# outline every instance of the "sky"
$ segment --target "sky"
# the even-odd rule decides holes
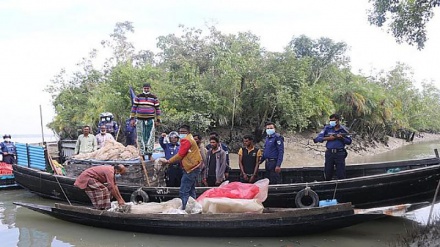
[[[108,39],[117,22],[131,21],[134,25],[135,33],[128,36],[137,50],[144,49],[156,51],[157,36],[180,32],[179,23],[189,27],[204,28],[206,22],[215,25],[217,29],[225,33],[251,32],[260,37],[262,47],[270,51],[281,51],[294,36],[305,35],[314,39],[326,36],[336,42],[345,42],[349,47],[347,55],[351,58],[352,72],[370,75],[382,70],[389,72],[399,61],[412,67],[415,82],[420,85],[422,81],[433,81],[440,89],[440,73],[438,67],[438,58],[440,54],[440,15],[439,10],[428,25],[428,39],[422,52],[407,44],[397,44],[392,36],[383,29],[368,24],[367,11],[371,7],[367,0],[310,0],[306,1],[292,0],[242,0],[238,1],[216,0],[172,0],[162,1],[136,0],[124,1],[108,0],[104,1],[66,0],[0,0],[0,84],[3,106],[1,111],[0,134],[41,134],[40,105],[42,110],[42,120],[44,126],[52,120],[55,114],[51,102],[51,96],[42,90],[51,84],[51,80],[63,69],[71,73],[77,69],[76,64],[94,48],[101,48],[100,41]],[[52,134],[51,130],[43,127],[44,134]]]

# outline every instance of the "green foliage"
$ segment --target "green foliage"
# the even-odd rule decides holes
[[[440,1],[436,0],[416,1],[417,0],[407,1],[373,0],[370,0],[373,5],[373,9],[369,11],[368,19],[371,24],[381,27],[389,20],[389,30],[393,35],[398,43],[406,42],[411,45],[417,45],[418,49],[423,49],[427,39],[426,34],[426,25],[434,15],[433,8],[440,6]]]
[[[237,34],[223,34],[213,26],[205,30],[180,26],[182,33],[159,36],[157,45],[160,50],[157,54],[150,51],[137,51],[125,35],[135,31],[130,21],[117,24],[111,39],[102,42],[104,48],[111,49],[112,55],[106,59],[101,69],[96,67],[97,50],[93,50],[87,58],[83,58],[77,71],[70,75],[63,71],[58,74],[46,90],[52,94],[56,117],[49,127],[64,137],[75,138],[79,126],[87,124],[95,128],[101,112],[112,112],[117,122],[124,123],[130,112],[131,105],[129,86],[139,94],[143,83],[147,81],[152,84],[152,92],[159,97],[163,114],[161,131],[175,130],[180,124],[188,123],[198,132],[206,132],[211,128],[226,126],[232,130],[237,126],[254,130],[262,127],[267,120],[275,122],[285,131],[298,131],[321,128],[328,120],[328,116],[334,112],[341,113],[346,123],[351,125],[356,132],[370,138],[384,140],[384,134],[393,134],[402,129],[409,130],[439,131],[440,117],[438,112],[440,91],[428,83],[423,84],[422,91],[415,88],[409,67],[399,63],[392,71],[369,78],[354,74],[350,71],[349,60],[345,53],[348,45],[325,38],[314,40],[304,36],[292,39],[283,52],[269,52],[262,48],[258,37],[250,32],[241,32]]]

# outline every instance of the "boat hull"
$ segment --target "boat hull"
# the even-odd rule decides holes
[[[263,237],[288,236],[317,233],[355,225],[367,221],[385,216],[381,214],[355,214],[350,203],[321,208],[297,209],[284,210],[268,209],[266,213],[258,214],[200,214],[190,215],[146,214],[139,215],[135,214],[127,214],[96,210],[84,207],[73,206],[58,204],[54,207],[23,203],[14,203],[16,204],[47,215],[63,220],[90,226],[118,230],[147,233],[192,236],[215,237]]]
[[[426,201],[432,201],[438,183],[440,179],[440,167],[438,158],[428,159],[370,164],[347,167],[347,174],[358,174],[354,177],[340,180],[307,182],[309,180],[322,173],[322,168],[295,168],[283,170],[284,177],[289,176],[299,182],[269,186],[268,197],[264,203],[264,207],[296,207],[295,198],[297,194],[307,186],[317,193],[320,200],[335,199],[339,202],[350,202],[357,208],[368,208],[410,203],[418,203]],[[60,200],[90,204],[91,203],[85,192],[73,186],[75,178],[71,177],[55,175],[32,168],[13,165],[15,181],[24,188],[41,196]],[[173,187],[150,187],[137,184],[117,183],[124,200],[129,201],[133,192],[140,188],[148,194],[149,201],[160,202],[179,197],[179,188]],[[205,187],[196,187],[197,196],[210,188]],[[399,167],[400,172],[390,173],[385,172]]]

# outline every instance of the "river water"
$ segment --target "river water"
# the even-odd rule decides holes
[[[405,234],[408,229],[418,222],[425,223],[429,214],[429,208],[421,209],[409,214],[405,218],[397,217],[384,218],[350,227],[314,235],[271,238],[220,238],[190,237],[157,235],[118,231],[89,227],[59,220],[13,205],[13,201],[19,201],[49,205],[53,205],[54,201],[41,198],[24,190],[0,190],[0,246],[40,247],[51,246],[67,247],[74,246],[173,246],[185,247],[204,246],[238,246],[263,247],[324,246],[334,247],[339,246],[355,246],[359,247],[388,246],[396,239]],[[408,145],[396,150],[372,157],[364,157],[357,162],[371,162],[435,156],[433,148],[440,146],[435,142]],[[433,215],[438,215],[440,211],[440,205],[436,205]]]

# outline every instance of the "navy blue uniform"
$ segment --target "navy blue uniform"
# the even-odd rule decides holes
[[[344,145],[349,145],[353,142],[349,134],[342,137],[344,138],[327,141],[326,146],[327,149],[325,155],[325,165],[324,172],[325,180],[330,181],[333,177],[334,169],[336,165],[336,174],[338,179],[342,179],[346,178],[345,165],[345,160],[347,156],[347,152]],[[348,134],[348,130],[344,126],[340,125],[340,128],[337,130],[329,125],[326,125],[322,131],[318,135],[315,139],[316,142],[323,142],[325,137],[332,135],[343,134]]]
[[[4,142],[0,143],[1,152],[3,157],[3,162],[7,163],[8,164],[15,164],[16,162],[15,156],[16,154],[16,148],[14,143],[12,142]]]
[[[180,163],[181,162],[173,164],[169,164],[168,167],[166,171],[166,185],[169,187],[180,187],[181,181],[181,179],[183,175],[183,170]],[[169,160],[172,157],[177,154],[180,148],[180,146],[178,143],[174,144],[170,143],[164,143],[164,137],[161,136],[159,139],[159,143],[160,145],[163,149],[165,154],[165,158]]]
[[[266,137],[264,148],[263,155],[260,162],[266,161],[265,166],[266,171],[264,176],[269,179],[271,184],[277,184],[281,183],[281,178],[280,174],[275,172],[275,167],[280,167],[283,160],[284,152],[284,138],[280,134],[276,133]]]
[[[126,145],[131,145],[136,146],[136,128],[135,126],[131,126],[130,122],[131,118],[129,118],[126,120],[125,133],[126,141]]]

